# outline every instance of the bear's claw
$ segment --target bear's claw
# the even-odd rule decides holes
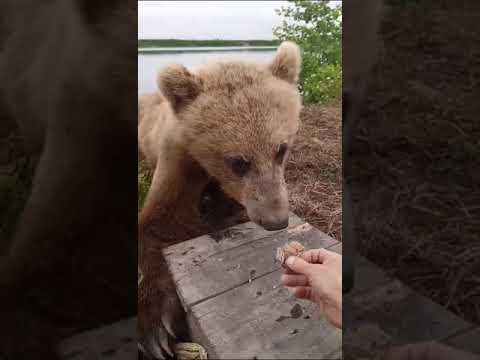
[[[165,329],[168,334],[169,335],[174,339],[176,339],[176,336],[174,330],[172,329],[171,322],[172,319],[167,316],[166,313],[162,313],[161,318],[161,322]]]
[[[175,328],[175,324],[178,324],[174,317],[173,306],[174,302],[168,301],[167,298],[164,303],[164,311],[162,311],[159,322],[155,325],[151,324],[152,328],[144,333],[143,340],[139,347],[146,356],[152,359],[174,359],[175,357],[174,347],[178,340],[182,333],[180,328]]]
[[[145,337],[143,344],[139,344],[139,347],[142,351],[148,358],[155,359],[167,359],[174,358],[174,354],[170,345],[169,336],[167,331],[161,327],[157,327],[157,328]]]

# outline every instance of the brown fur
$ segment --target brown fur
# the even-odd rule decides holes
[[[141,97],[139,101],[139,147],[155,170],[151,186],[139,218],[140,242],[140,263],[145,275],[144,283],[140,289],[139,322],[147,338],[155,327],[185,325],[181,322],[160,318],[165,304],[175,305],[173,285],[167,275],[161,249],[166,246],[226,226],[229,221],[213,226],[203,221],[199,209],[205,187],[214,179],[227,196],[244,206],[250,219],[269,229],[283,227],[288,224],[288,197],[283,173],[287,154],[280,160],[275,160],[282,142],[289,149],[298,130],[301,101],[296,85],[300,68],[300,55],[298,47],[294,44],[286,42],[281,45],[273,62],[267,66],[241,61],[214,62],[203,67],[193,73],[178,65],[169,66],[160,73],[158,79],[160,94]],[[248,159],[252,166],[245,176],[240,176],[233,171],[229,161],[232,157]],[[177,316],[179,309],[175,308],[170,314]]]
[[[0,59],[0,103],[5,104],[1,111],[16,120],[32,156],[38,158],[32,190],[18,225],[18,229],[6,261],[0,269],[0,353],[11,359],[54,359],[53,345],[61,337],[86,327],[98,326],[131,314],[135,304],[133,298],[136,270],[134,212],[123,211],[128,202],[135,204],[132,189],[127,183],[117,181],[129,164],[135,164],[134,152],[136,127],[134,95],[136,87],[136,39],[133,32],[136,27],[136,2],[107,0],[100,5],[88,0],[8,0],[2,2],[0,46],[2,55]]]

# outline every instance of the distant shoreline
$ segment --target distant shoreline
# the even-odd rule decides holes
[[[234,46],[228,47],[216,46],[208,47],[202,46],[197,47],[164,47],[158,48],[154,47],[144,48],[138,48],[138,54],[169,54],[192,53],[197,53],[220,52],[239,52],[264,51],[274,51],[278,48],[275,46]]]
[[[280,44],[280,40],[189,40],[169,39],[165,39],[151,40],[139,39],[138,42],[138,49],[158,48],[173,47],[213,47],[246,46],[277,46]]]

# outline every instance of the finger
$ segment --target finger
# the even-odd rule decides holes
[[[293,271],[297,273],[302,274],[309,276],[313,271],[312,267],[313,265],[307,262],[303,259],[299,257],[293,256],[289,256],[286,261],[286,265]]]
[[[289,266],[283,265],[282,267],[284,275],[285,274],[290,275],[294,274],[298,275],[299,274],[295,272],[288,267]]]
[[[294,275],[284,274],[286,275],[282,275],[281,280],[283,284],[284,285],[289,287],[304,286],[308,286],[309,284],[308,278],[304,275]]]
[[[315,249],[309,250],[305,252],[301,255],[302,258],[309,263],[316,264],[323,264],[330,254],[330,251],[327,250],[323,248],[319,248],[321,249]]]
[[[305,286],[299,286],[301,287],[297,287],[293,288],[293,293],[296,297],[300,299],[304,299],[311,300],[313,297],[313,290],[311,287]]]

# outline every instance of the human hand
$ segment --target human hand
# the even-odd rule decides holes
[[[342,256],[333,252],[323,249],[315,249],[304,252],[300,257],[290,256],[286,261],[286,268],[281,280],[284,285],[288,287],[293,288],[293,292],[296,297],[309,300],[319,305],[321,311],[330,323],[339,328],[342,328]]]
[[[437,342],[422,342],[424,343],[409,344],[393,348],[388,351],[385,356],[385,360],[453,360],[479,360],[480,357],[470,353],[465,352]]]

